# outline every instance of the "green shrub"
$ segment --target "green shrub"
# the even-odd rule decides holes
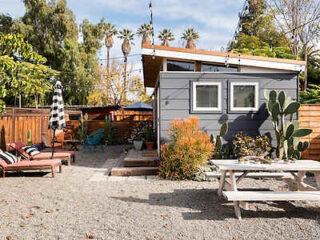
[[[161,151],[162,155],[161,157],[159,171],[160,176],[166,179],[176,180],[191,179],[193,178],[201,165],[205,164],[212,155],[213,151],[213,143],[211,143],[209,135],[203,132],[199,125],[199,118],[191,117],[185,120],[177,119],[173,120],[169,129],[170,142],[161,146]]]
[[[320,86],[313,84],[309,84],[307,91],[301,91],[300,94],[300,103],[305,104],[319,104],[320,102]]]

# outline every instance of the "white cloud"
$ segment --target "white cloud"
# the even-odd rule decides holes
[[[189,27],[193,27],[200,33],[200,38],[197,44],[198,48],[210,50],[220,50],[221,46],[225,47],[232,36],[238,20],[238,11],[242,8],[243,1],[234,0],[153,0],[153,8],[156,43],[159,43],[157,37],[160,30],[164,28],[171,28],[177,39],[172,43],[172,46],[183,46],[183,42],[180,38],[182,32]],[[117,29],[128,28],[134,31],[144,22],[148,22],[150,15],[148,5],[150,0],[67,0],[68,7],[75,13],[78,23],[86,18],[93,22],[97,22],[104,17],[109,21],[117,25]],[[7,13],[14,17],[22,16],[25,10],[24,6],[21,0],[0,0],[0,12]],[[111,51],[111,57],[120,57],[123,55],[121,51],[121,44],[123,42],[119,39],[115,39],[115,44]],[[131,54],[141,53],[141,39],[135,36],[135,44],[132,48]],[[141,59],[140,56],[129,58],[129,62],[141,67]],[[99,52],[99,58],[106,58],[106,50],[104,46]]]
[[[20,0],[0,0],[0,13],[8,14],[12,17],[19,17],[23,15],[25,11],[25,8],[23,2]]]

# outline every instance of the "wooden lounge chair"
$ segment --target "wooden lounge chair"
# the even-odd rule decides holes
[[[25,160],[15,163],[11,164],[7,164],[4,160],[0,159],[0,169],[2,169],[2,177],[5,178],[6,171],[7,172],[17,172],[25,170],[37,170],[50,169],[53,179],[55,176],[55,168],[59,166],[59,171],[61,174],[62,170],[61,159],[38,161],[33,161]]]
[[[28,160],[50,160],[52,155],[52,153],[50,152],[41,152],[40,154],[33,156],[28,155],[22,148],[22,147],[26,146],[21,142],[15,142],[8,145],[17,151],[16,152],[20,153],[22,155]],[[64,151],[62,152],[55,152],[54,155],[54,159],[58,159],[67,160],[68,166],[72,165],[71,164],[71,160],[73,160],[74,163],[75,161],[75,153],[72,151]]]

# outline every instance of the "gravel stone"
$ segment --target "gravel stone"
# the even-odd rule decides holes
[[[77,152],[77,161],[73,166],[69,167],[64,166],[62,174],[58,174],[53,180],[48,172],[9,174],[6,179],[0,179],[0,239],[48,239],[169,239],[285,239],[319,239],[320,233],[320,202],[280,202],[256,203],[250,204],[249,210],[242,210],[243,221],[239,221],[235,218],[232,203],[219,200],[217,194],[218,182],[170,181],[153,178],[143,181],[110,181],[110,177],[105,181],[88,181],[104,166],[106,161],[118,158],[128,146],[107,146],[104,153],[96,152],[92,154],[88,153]],[[261,188],[286,189],[286,185],[281,181],[273,179],[264,180],[244,179],[238,188]],[[314,179],[308,177],[307,181],[314,185]]]

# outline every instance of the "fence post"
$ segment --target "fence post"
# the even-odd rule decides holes
[[[15,126],[16,128],[15,123],[15,108],[12,108],[12,142],[15,142]]]
[[[41,121],[40,119],[41,123],[40,136],[40,144],[42,144],[42,140],[43,128],[43,122],[44,118],[43,120],[44,114],[43,116],[43,111],[41,111]]]

